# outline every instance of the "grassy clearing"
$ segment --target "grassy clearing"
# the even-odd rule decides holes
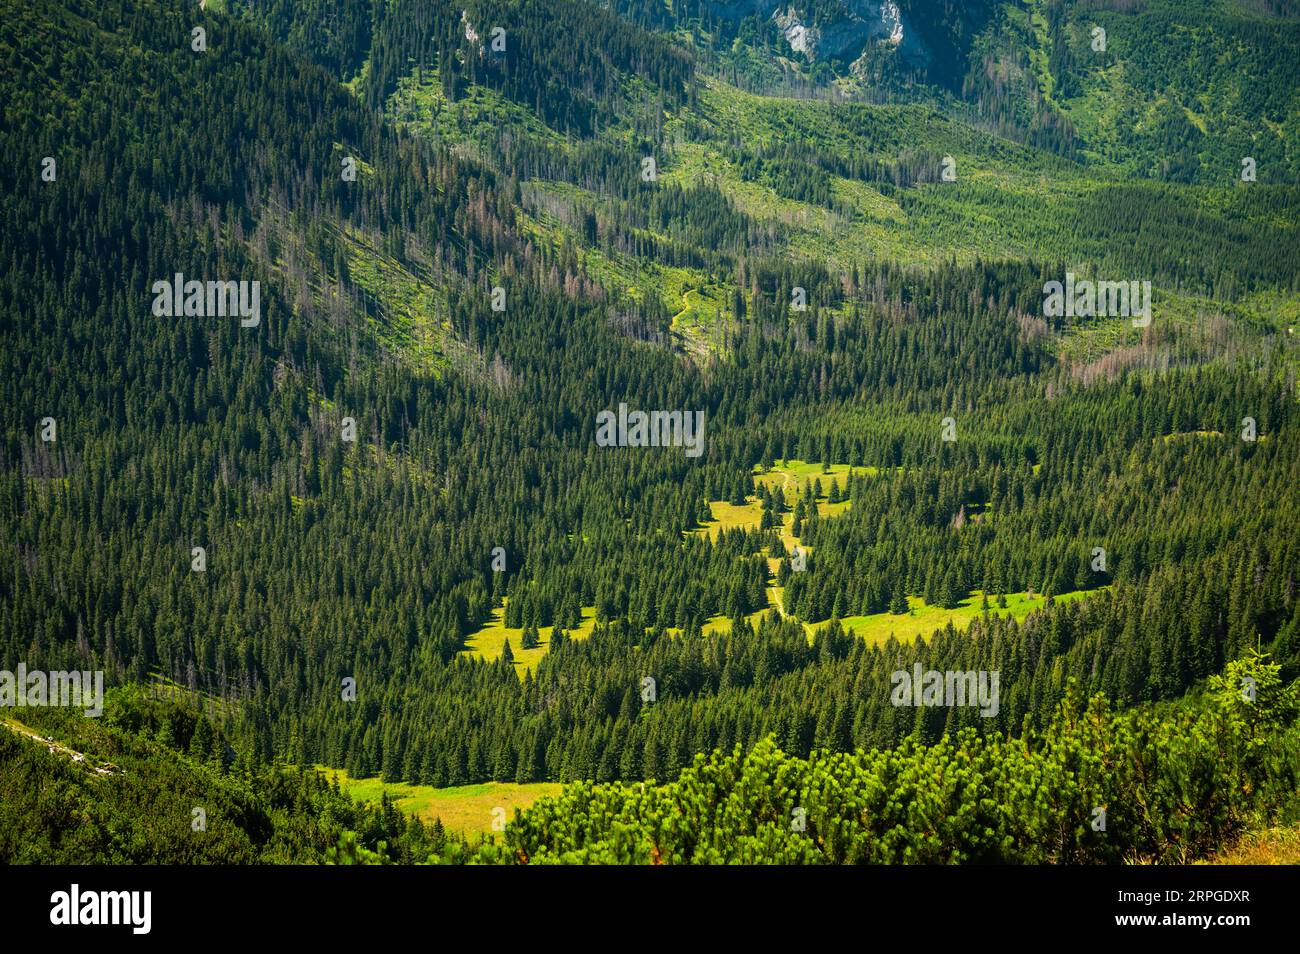
[[[919,636],[925,639],[951,622],[957,630],[967,629],[972,621],[983,614],[981,604],[983,593],[977,590],[955,608],[951,609],[928,605],[920,597],[908,597],[909,611],[905,616],[886,613],[842,618],[841,623],[845,629],[854,633],[870,644],[884,643],[891,635],[901,641],[910,641]],[[996,605],[996,597],[990,596],[990,615],[1011,616],[1021,621],[1031,612],[1044,606],[1045,598],[1042,594],[1031,596],[1027,593],[1007,594],[1007,606],[1004,610]],[[1056,602],[1069,602],[1082,598],[1092,591],[1074,591],[1055,596]],[[804,624],[810,635],[828,624],[828,620]]]
[[[886,613],[841,618],[841,626],[871,644],[883,644],[891,635],[901,642],[910,642],[919,637],[927,640],[937,630],[945,628],[950,621],[957,631],[967,630],[973,620],[983,615],[981,591],[976,591],[953,609],[927,605],[921,597],[908,597],[909,613],[903,616]],[[990,597],[989,615],[1010,616],[1019,621],[1045,605],[1045,596],[1018,593],[1006,595],[1007,608],[998,608],[995,597]],[[768,586],[767,593],[770,607],[747,615],[744,619],[755,628],[764,614],[773,611],[785,615],[782,587]],[[705,634],[728,632],[732,627],[731,619],[721,614],[707,619],[700,629]],[[817,631],[829,624],[829,620],[802,623],[811,643]],[[1084,598],[1093,591],[1074,591],[1055,596],[1056,602],[1068,602]],[[681,636],[681,629],[668,629],[670,635]]]
[[[671,321],[671,329],[682,341],[687,350],[699,359],[710,353],[723,354],[722,333],[725,320],[731,317],[728,308],[728,288],[699,270],[667,266],[652,266],[648,272],[651,286],[668,308],[674,312]]]
[[[526,808],[541,796],[558,794],[562,786],[557,783],[528,783],[524,784],[493,782],[444,788],[406,783],[385,783],[377,777],[361,779],[351,778],[346,771],[318,765],[317,769],[330,777],[337,778],[340,788],[356,801],[377,803],[385,792],[400,811],[409,816],[418,815],[427,825],[439,818],[447,830],[468,834],[492,831],[493,822],[501,815],[494,809],[503,809],[505,822],[512,820],[515,808]]]
[[[941,265],[954,256],[961,263],[991,253],[1023,258],[1042,251],[1044,230],[1053,232],[1054,246],[1072,239],[1056,223],[1062,209],[1096,186],[1075,167],[950,119],[931,107],[920,105],[835,104],[748,94],[717,80],[709,80],[698,112],[706,118],[705,134],[677,144],[663,178],[684,185],[702,181],[714,182],[740,209],[761,222],[779,223],[787,232],[792,252],[838,267],[876,255],[923,266]],[[890,196],[872,183],[833,177],[834,209],[782,196],[765,184],[745,180],[719,144],[737,134],[752,148],[795,141],[815,145],[820,152],[847,159],[867,154],[891,161],[906,153],[953,154],[958,164],[959,184],[924,185]],[[1017,215],[1007,215],[1009,204],[1017,207]]]
[[[1110,362],[1111,368],[1145,361],[1150,363],[1163,354],[1181,360],[1193,355],[1207,361],[1257,346],[1272,336],[1300,362],[1300,338],[1294,331],[1300,324],[1300,297],[1290,293],[1258,292],[1235,302],[1219,301],[1170,289],[1153,289],[1152,324],[1149,328],[1134,328],[1131,317],[1073,319],[1067,331],[1059,338],[1056,349],[1059,358],[1081,371]]]
[[[1300,865],[1300,827],[1279,827],[1249,833],[1242,837],[1237,844],[1197,863],[1216,865]]]
[[[439,71],[433,68],[423,71],[422,82],[413,73],[401,78],[386,107],[388,114],[396,121],[423,133],[434,141],[451,141],[464,151],[479,154],[478,143],[486,138],[498,136],[503,128],[521,128],[531,137],[555,147],[564,147],[564,139],[544,123],[530,110],[507,99],[488,87],[473,85],[465,89],[461,98],[451,102],[443,93]]]
[[[739,528],[757,530],[761,521],[761,509],[757,499],[751,497],[742,505],[736,505],[726,501],[710,501],[709,505],[713,518],[707,525],[691,532],[698,534],[706,534],[713,540],[723,531]]]
[[[755,472],[754,485],[781,489],[789,509],[783,516],[779,535],[784,547],[789,551],[803,542],[792,533],[794,506],[804,494],[804,483],[820,483],[820,494],[817,501],[818,514],[822,517],[835,517],[843,514],[852,506],[850,499],[831,504],[827,498],[833,480],[844,489],[849,476],[874,476],[879,470],[874,467],[851,467],[842,463],[825,467],[821,463],[793,459],[778,462],[770,469]],[[721,531],[738,528],[756,530],[761,526],[762,510],[757,496],[752,496],[739,505],[724,501],[710,501],[709,505],[713,519],[707,525],[690,532],[707,535],[714,541]],[[769,606],[784,615],[783,588],[771,584],[767,589]],[[730,620],[721,616],[709,617],[702,628],[705,633],[730,629]],[[769,557],[768,563],[774,584],[779,557]],[[752,625],[765,610],[761,610],[747,617]]]
[[[886,613],[847,617],[840,621],[844,627],[870,643],[883,643],[892,635],[901,641],[910,641],[918,636],[926,638],[951,623],[958,630],[965,630],[975,618],[983,614],[981,591],[976,590],[957,607],[950,609],[928,605],[919,597],[908,597],[909,611],[905,616]],[[833,480],[844,487],[850,474],[874,476],[879,470],[873,467],[855,467],[839,464],[823,469],[822,463],[793,460],[779,462],[769,470],[755,474],[755,483],[781,489],[791,509],[802,495],[805,482],[820,481],[819,516],[830,517],[842,514],[852,505],[850,500],[832,504],[826,498]],[[714,520],[694,533],[708,534],[712,540],[723,530],[735,528],[759,529],[762,512],[757,497],[749,497],[743,506],[724,501],[713,501],[709,504]],[[1031,612],[1043,607],[1046,598],[1040,594],[1017,593],[1006,595],[1007,607],[997,607],[995,596],[990,597],[990,613],[1022,620]],[[788,511],[783,517],[780,537],[788,550],[803,543],[791,533],[793,513]],[[767,588],[768,607],[786,616],[782,587],[770,584]],[[705,633],[729,631],[732,621],[724,616],[712,616],[701,627]],[[1056,601],[1071,601],[1087,596],[1087,590],[1056,595]],[[810,638],[830,620],[803,623]],[[765,609],[745,617],[752,626],[756,624]],[[774,575],[778,561],[770,558],[769,565]]]
[[[435,818],[440,818],[447,829],[465,833],[488,832],[493,830],[493,821],[502,816],[506,823],[513,819],[515,810],[529,807],[540,797],[558,795],[563,787],[558,783],[515,783],[493,782],[488,783],[432,790],[432,795],[419,812],[423,821],[430,822]],[[503,815],[497,809],[505,810]]]
[[[483,361],[454,337],[448,318],[447,290],[418,277],[394,257],[380,250],[363,235],[353,233],[345,236],[348,273],[354,282],[380,304],[381,318],[371,320],[383,340],[419,370],[440,373],[453,364],[467,370]]]
[[[790,493],[799,491],[804,481],[821,481],[823,493],[827,491],[832,480],[837,480],[843,485],[849,475],[863,475],[874,476],[879,470],[874,467],[852,467],[842,464],[834,464],[825,468],[821,462],[810,462],[794,459],[785,461],[780,461],[766,472],[756,472],[755,480],[756,484],[765,484],[770,487],[781,486],[788,500],[792,498]]]
[[[724,615],[718,614],[711,616],[705,620],[701,627],[701,633],[705,635],[730,632],[733,627],[732,619]],[[757,628],[762,617],[771,610],[764,609],[745,615],[745,620],[752,628]],[[667,629],[670,635],[677,636],[681,635],[682,631],[676,628]],[[772,591],[781,589],[776,587],[769,587],[769,600],[771,599]]]
[[[624,253],[587,245],[565,218],[574,203],[605,204],[597,193],[568,184],[534,179],[525,184],[525,210],[521,215],[521,230],[539,245],[576,254],[588,276],[609,290],[639,303],[656,298],[671,315],[670,329],[686,351],[698,358],[723,354],[724,322],[733,317],[729,310],[729,286],[706,271],[643,260]],[[635,230],[663,242],[668,236]]]
[[[872,644],[886,642],[891,635],[900,641],[927,638],[950,623],[958,630],[966,630],[972,621],[983,614],[982,592],[977,590],[952,609],[928,605],[921,597],[908,597],[909,611],[905,616],[884,613],[842,618],[844,628]],[[838,464],[824,468],[822,463],[788,459],[754,475],[755,486],[781,487],[791,511],[784,514],[780,536],[787,550],[802,543],[792,535],[793,506],[803,494],[805,482],[820,481],[819,516],[832,517],[843,514],[853,504],[847,500],[832,504],[826,499],[833,481],[838,481],[842,489],[850,476],[875,476],[879,469]],[[548,649],[551,627],[539,628],[542,644],[534,650],[521,650],[522,629],[503,627],[504,606],[494,611],[491,622],[468,639],[465,652],[492,661],[500,656],[506,639],[510,639],[518,675],[535,666]],[[712,521],[689,533],[706,535],[713,541],[722,531],[739,528],[758,530],[763,512],[755,495],[739,505],[724,501],[709,501]],[[1006,594],[1006,607],[997,607],[996,596],[990,596],[989,614],[1023,620],[1029,613],[1042,608],[1046,601],[1044,595],[1024,593]],[[771,558],[768,565],[773,575],[766,590],[768,606],[744,617],[755,628],[764,614],[773,611],[786,616],[782,587],[775,585],[776,558]],[[733,620],[719,613],[705,620],[701,628],[704,634],[730,631]],[[583,626],[570,635],[584,639],[594,627],[594,608],[583,607]],[[1090,591],[1075,591],[1054,596],[1058,603],[1084,598]],[[810,640],[829,620],[803,623]],[[680,637],[682,630],[671,626],[665,632]]]
[[[494,610],[489,623],[466,639],[464,654],[492,661],[501,656],[506,640],[510,641],[516,672],[522,678],[525,671],[535,667],[548,650],[553,630],[553,626],[539,627],[539,647],[527,650],[521,647],[523,629],[504,626],[504,600],[503,605]],[[590,635],[595,625],[595,607],[582,607],[582,625],[569,633],[570,638],[583,639]]]
[[[873,467],[852,467],[841,464],[832,465],[824,471],[822,463],[793,460],[779,462],[769,470],[755,473],[755,486],[766,486],[771,489],[781,488],[788,506],[792,508],[803,493],[803,482],[821,481],[821,495],[818,500],[819,516],[834,516],[844,513],[851,505],[851,500],[832,504],[826,498],[832,482],[837,480],[843,490],[850,474],[874,476],[878,470]],[[690,532],[697,534],[706,534],[713,540],[721,531],[738,528],[757,530],[761,523],[762,510],[757,496],[749,496],[744,504],[734,504],[728,501],[709,501],[712,519],[707,525]],[[800,542],[789,532],[794,518],[791,511],[783,515],[781,535],[783,543],[789,548]]]

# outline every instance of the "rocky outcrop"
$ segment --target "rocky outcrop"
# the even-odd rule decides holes
[[[929,61],[929,51],[895,0],[842,0],[814,5],[798,0],[716,0],[711,6],[715,13],[736,19],[757,13],[773,20],[784,36],[792,52],[802,54],[810,60],[855,60],[869,47],[877,45],[892,47],[904,58],[922,64]]]

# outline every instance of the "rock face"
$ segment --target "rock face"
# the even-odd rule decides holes
[[[717,0],[711,5],[715,13],[737,19],[757,13],[768,17],[776,23],[793,52],[802,54],[811,60],[855,60],[869,47],[882,44],[892,47],[905,59],[922,65],[929,61],[929,51],[894,0],[835,0],[811,3],[806,0]]]

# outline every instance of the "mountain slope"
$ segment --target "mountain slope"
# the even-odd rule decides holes
[[[1042,46],[1005,88],[1007,114],[984,110],[986,92],[906,76],[874,101],[849,101],[812,75],[775,96],[755,92],[691,23],[566,0],[508,4],[252,4],[199,12],[151,0],[9,2],[0,32],[7,151],[0,244],[0,664],[101,669],[118,688],[164,678],[220,699],[230,772],[263,774],[278,760],[440,786],[503,781],[672,782],[702,753],[750,751],[770,737],[792,758],[938,743],[970,728],[1000,739],[1048,726],[1072,682],[1123,707],[1176,702],[1255,648],[1271,648],[1289,678],[1300,663],[1300,507],[1297,187],[1285,178],[1167,181],[1131,176],[1127,158],[1073,150],[1044,116],[1066,117],[1076,97],[1041,78]],[[999,711],[894,705],[890,675],[917,665],[1003,674]],[[1152,282],[1152,319],[1049,312],[1045,286],[1069,275]],[[683,446],[603,446],[596,425],[622,406],[703,421],[697,456]],[[1037,6],[961,18],[955,4],[941,9],[954,49],[1043,40]],[[258,282],[260,309],[251,324],[154,292],[178,273],[193,281]],[[1026,593],[1043,608],[1019,620],[991,612],[917,638],[907,613]],[[494,622],[529,635],[528,658],[474,654],[475,638]],[[48,769],[66,786],[86,781],[8,747],[25,780]],[[758,57],[764,41],[741,25],[728,50]],[[1214,80],[1218,90],[1249,80],[1254,59]],[[231,857],[259,858],[267,843],[236,837]],[[1149,66],[1171,76],[1193,89],[1180,61]],[[1276,122],[1271,94],[1246,119]],[[869,642],[856,634],[866,616],[885,630]],[[924,39],[923,6],[903,8]],[[1219,777],[1198,761],[1196,784]],[[1210,25],[1237,22],[1216,6]]]

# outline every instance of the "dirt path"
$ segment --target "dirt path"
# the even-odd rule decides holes
[[[82,753],[67,747],[49,737],[43,736],[26,726],[8,719],[0,720],[0,724],[14,733],[46,746],[51,753],[60,754],[81,765],[90,771],[103,776],[113,775],[120,771],[116,766],[96,766]]]

